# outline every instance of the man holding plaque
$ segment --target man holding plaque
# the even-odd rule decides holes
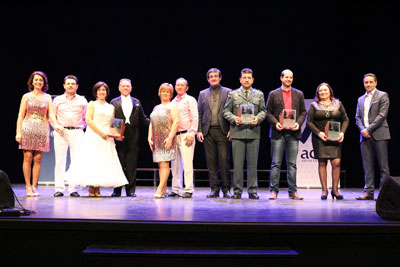
[[[229,124],[223,117],[223,109],[228,95],[231,91],[231,89],[221,86],[220,82],[221,82],[222,75],[220,70],[216,68],[211,68],[207,73],[207,79],[210,85],[210,87],[201,91],[198,98],[198,103],[199,121],[197,138],[199,142],[204,142],[204,147],[207,165],[209,172],[209,176],[211,191],[207,196],[207,198],[214,198],[219,197],[220,190],[222,190],[224,198],[230,198],[229,189],[230,191],[229,158],[229,139],[230,135],[229,128]],[[220,185],[218,182],[218,170],[219,168],[220,180]]]
[[[65,94],[55,97],[53,102],[54,112],[58,121],[64,128],[61,135],[58,131],[53,131],[54,139],[55,163],[55,190],[54,197],[61,197],[64,195],[65,185],[64,181],[68,149],[69,147],[71,163],[76,160],[84,133],[83,130],[86,126],[85,117],[86,110],[88,103],[85,97],[75,94],[79,86],[77,77],[73,75],[69,75],[64,78],[64,84]],[[70,180],[68,189],[71,197],[78,197],[80,196],[77,190],[77,186],[73,184]]]
[[[139,149],[138,150],[139,132],[139,124],[146,126],[150,125],[150,121],[144,112],[140,101],[130,95],[132,88],[131,80],[125,78],[120,80],[119,85],[119,90],[122,96],[115,98],[110,102],[115,108],[115,118],[121,119],[125,122],[124,139],[121,141],[116,142],[116,148],[120,162],[126,177],[129,183],[125,185],[126,197],[136,197],[135,191],[136,189],[136,176],[137,160]],[[117,197],[121,196],[122,187],[117,187],[113,189],[112,197]]]
[[[254,82],[253,71],[248,68],[244,68],[241,72],[240,82],[242,86],[238,89],[232,91],[229,95],[225,105],[223,115],[230,123],[230,134],[232,141],[232,150],[234,170],[233,171],[233,180],[234,192],[233,199],[241,199],[243,188],[243,172],[244,160],[246,157],[247,165],[247,188],[249,199],[259,199],[257,192],[258,188],[257,169],[260,135],[260,123],[264,120],[266,115],[265,110],[264,94],[259,90],[251,87]]]
[[[361,149],[365,179],[364,193],[362,196],[355,198],[358,200],[374,200],[374,183],[375,185],[374,173],[375,155],[380,169],[380,186],[389,175],[388,154],[388,140],[390,140],[390,136],[389,127],[386,119],[389,111],[389,98],[387,93],[379,90],[376,88],[377,82],[377,78],[375,74],[369,73],[365,75],[363,80],[366,93],[358,99],[356,114],[356,125],[358,126],[360,133],[360,137]]]
[[[272,159],[270,177],[270,189],[271,193],[269,199],[276,200],[279,192],[279,185],[281,166],[284,152],[286,152],[287,176],[289,199],[301,200],[304,199],[297,194],[297,185],[296,180],[297,170],[296,163],[298,148],[298,141],[301,137],[301,126],[304,122],[306,117],[306,110],[303,93],[299,90],[292,87],[293,79],[293,72],[287,69],[282,71],[280,79],[282,83],[281,87],[270,92],[268,98],[266,106],[267,114],[267,120],[270,124],[271,152]]]

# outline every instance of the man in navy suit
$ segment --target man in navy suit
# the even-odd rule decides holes
[[[204,142],[204,146],[207,165],[209,172],[209,176],[211,191],[207,196],[207,198],[218,198],[221,190],[224,198],[230,198],[229,167],[229,123],[223,118],[223,109],[228,95],[231,91],[231,89],[221,86],[222,75],[220,70],[216,68],[210,68],[207,73],[207,79],[210,85],[210,87],[201,91],[198,98],[198,108],[199,118],[197,138],[199,142]],[[218,169],[220,174],[221,184],[218,183]]]
[[[375,156],[376,156],[380,170],[380,184],[382,185],[383,180],[389,176],[388,155],[388,140],[390,140],[390,133],[387,121],[387,116],[389,109],[389,98],[387,93],[377,89],[377,78],[375,74],[369,73],[365,75],[363,80],[366,93],[358,99],[356,115],[356,125],[358,126],[360,133],[360,137],[361,149],[365,179],[364,193],[362,196],[355,198],[358,200],[374,200],[374,186],[375,182],[374,175],[374,170]]]
[[[116,148],[121,165],[129,184],[125,185],[126,196],[131,197],[136,197],[135,191],[136,187],[136,174],[138,150],[139,130],[139,122],[146,126],[150,125],[150,121],[146,115],[145,115],[140,101],[130,95],[132,88],[131,81],[128,79],[121,79],[119,83],[119,90],[122,96],[115,98],[110,102],[115,108],[115,118],[123,119],[125,123],[124,141],[116,141]],[[121,196],[122,187],[116,187],[111,196],[113,197],[117,197]]]

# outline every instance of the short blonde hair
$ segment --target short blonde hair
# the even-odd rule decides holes
[[[161,92],[165,90],[169,91],[170,93],[170,99],[171,99],[173,95],[174,89],[172,85],[173,84],[168,83],[164,83],[159,87],[158,94],[160,96],[161,96]]]

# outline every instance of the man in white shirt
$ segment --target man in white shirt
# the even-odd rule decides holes
[[[85,119],[85,115],[88,102],[85,97],[76,94],[79,85],[77,77],[73,75],[69,75],[64,78],[64,84],[65,94],[56,97],[53,102],[54,112],[57,118],[57,120],[64,128],[61,134],[56,131],[53,132],[54,136],[55,164],[55,192],[54,197],[61,197],[64,195],[65,185],[64,179],[66,167],[67,153],[69,147],[71,163],[76,160],[79,147],[81,143],[83,135],[83,130],[86,126]],[[68,189],[71,197],[80,197],[76,186],[70,183]]]
[[[172,161],[171,166],[173,178],[172,179],[172,191],[168,196],[172,197],[177,196],[181,196],[184,198],[191,198],[194,190],[193,173],[193,160],[195,145],[195,135],[197,134],[198,122],[198,108],[196,99],[186,93],[189,88],[187,80],[183,78],[180,78],[176,80],[175,88],[177,95],[172,102],[177,105],[179,112],[180,119],[178,129],[176,134],[177,150],[177,157]],[[183,189],[183,179],[185,186]]]
[[[361,149],[365,178],[364,195],[355,198],[358,200],[374,200],[375,177],[374,175],[375,155],[380,169],[380,185],[382,186],[384,179],[391,175],[389,174],[388,155],[388,140],[390,140],[390,133],[388,124],[386,119],[388,114],[390,101],[387,93],[377,89],[377,79],[376,75],[372,73],[365,74],[363,80],[366,93],[358,99],[356,115],[356,125],[358,126],[360,133],[360,137]]]

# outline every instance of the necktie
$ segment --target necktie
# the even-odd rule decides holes
[[[245,90],[245,97],[247,101],[249,98],[249,91],[247,90]]]

